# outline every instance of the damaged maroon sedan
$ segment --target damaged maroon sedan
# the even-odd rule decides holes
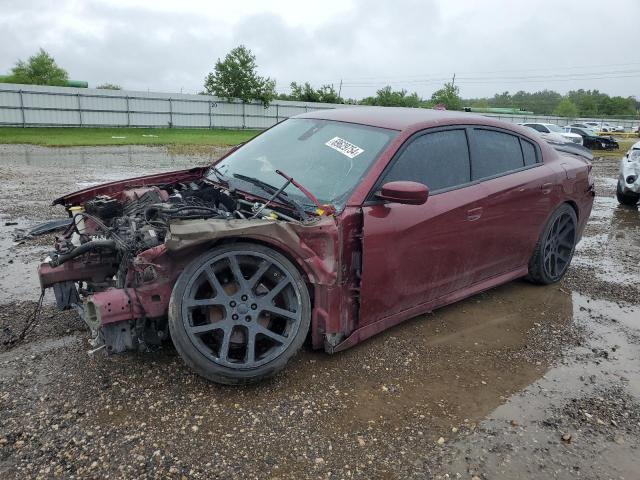
[[[591,211],[594,193],[588,154],[573,145],[550,145],[524,128],[475,115],[430,110],[370,107],[319,111],[288,119],[232,151],[210,167],[146,176],[90,188],[56,199],[74,219],[69,230],[57,240],[53,254],[38,268],[42,288],[54,287],[58,308],[76,308],[91,330],[92,344],[110,353],[151,349],[171,340],[186,363],[200,375],[220,383],[248,383],[271,375],[283,368],[308,337],[313,348],[333,353],[347,348],[399,322],[523,276],[543,285],[558,281],[566,271]]]

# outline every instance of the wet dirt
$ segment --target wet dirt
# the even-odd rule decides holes
[[[331,356],[305,348],[280,375],[265,383],[245,388],[230,388],[207,383],[189,371],[171,347],[153,353],[106,356],[100,352],[90,355],[83,326],[71,312],[56,312],[49,292],[38,327],[28,334],[23,345],[0,353],[0,477],[219,478],[502,478],[638,478],[640,437],[640,266],[640,212],[618,206],[614,196],[618,159],[594,160],[598,194],[593,214],[568,275],[560,284],[544,287],[516,281],[407,322],[345,352]],[[6,186],[0,208],[0,269],[0,328],[17,331],[34,308],[40,291],[32,285],[39,256],[45,254],[50,238],[14,245],[11,229],[22,228],[62,213],[46,206],[53,197],[90,183],[207,163],[208,158],[172,156],[161,148],[134,147],[95,149],[53,149],[0,146],[0,176]]]

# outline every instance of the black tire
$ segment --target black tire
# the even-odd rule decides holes
[[[633,207],[637,205],[640,200],[640,194],[632,193],[634,192],[624,193],[620,184],[620,179],[617,185],[616,195],[617,199],[620,204]]]
[[[577,235],[577,217],[575,211],[570,205],[565,203],[556,210],[549,219],[537,243],[528,265],[528,279],[534,283],[541,284],[549,284],[557,282],[564,276],[573,256]]]
[[[169,307],[169,325],[172,339],[176,349],[187,365],[198,374],[211,381],[224,384],[246,384],[256,382],[271,376],[282,369],[301,347],[308,333],[311,316],[311,302],[307,287],[298,269],[285,256],[270,248],[252,243],[236,243],[219,246],[197,257],[180,275],[173,289]]]

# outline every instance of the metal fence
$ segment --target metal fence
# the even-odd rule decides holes
[[[162,93],[71,88],[0,83],[0,125],[29,127],[34,126],[126,127],[154,127],[260,129],[267,128],[286,118],[309,111],[358,106],[350,105],[284,101],[275,101],[265,108],[261,103],[243,103],[239,101],[231,101],[211,96],[174,93]],[[638,120],[626,119],[569,119],[562,117],[535,115],[531,116],[496,114],[482,114],[511,122],[540,122],[564,125],[579,120],[605,122],[630,130],[638,125]]]
[[[260,103],[244,103],[240,101],[230,101],[207,95],[199,95],[102,90],[8,84],[0,84],[0,124],[14,126],[138,127],[222,128],[265,129],[291,116],[310,111],[333,108],[338,105],[316,103],[277,101],[265,107]]]

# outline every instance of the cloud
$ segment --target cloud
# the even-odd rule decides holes
[[[489,95],[501,91],[553,89],[563,92],[573,88],[596,88],[611,94],[634,95],[639,93],[640,64],[636,54],[635,24],[640,13],[638,0],[616,1],[603,8],[600,2],[543,0],[527,3],[493,0],[478,2],[448,2],[444,0],[397,0],[393,2],[327,0],[321,4],[291,1],[215,3],[206,1],[174,2],[60,0],[56,2],[0,0],[0,72],[9,70],[17,59],[27,57],[43,46],[74,79],[87,80],[92,85],[111,81],[129,89],[200,92],[205,74],[213,68],[215,60],[239,44],[245,44],[256,54],[260,73],[277,79],[279,91],[286,91],[291,81],[309,81],[316,85],[344,82],[343,95],[357,98],[371,94],[388,82],[395,88],[405,88],[427,97],[455,72],[463,97]]]

